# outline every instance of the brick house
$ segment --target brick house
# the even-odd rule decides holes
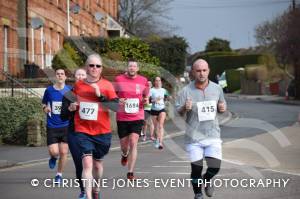
[[[23,76],[24,72],[24,64],[29,63],[35,63],[42,69],[51,67],[51,61],[56,52],[62,47],[64,36],[101,36],[105,37],[112,36],[123,36],[124,31],[117,21],[118,11],[118,0],[0,0],[0,70],[3,70],[15,76]],[[0,74],[0,79],[4,78]]]

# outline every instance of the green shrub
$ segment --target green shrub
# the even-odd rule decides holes
[[[145,63],[139,62],[139,74],[140,74],[146,77],[151,81],[157,76],[161,76],[160,68],[152,64]],[[105,56],[103,59],[103,61],[104,65],[109,66],[114,69],[117,70],[121,71],[125,71],[125,69],[127,66],[127,62],[116,61],[109,59],[108,60]]]
[[[52,67],[53,69],[60,68],[71,70],[71,71],[83,65],[83,61],[76,50],[68,43],[64,43],[63,49],[60,50],[54,57],[52,61]]]
[[[123,61],[127,61],[129,58],[133,58],[140,62],[151,64],[159,65],[159,59],[155,57],[150,54],[150,49],[149,45],[140,39],[136,38],[114,38],[112,39],[108,39],[107,42],[107,50],[112,52],[116,52],[120,54],[121,54],[124,59]]]
[[[213,37],[215,38],[210,39],[207,43],[205,49],[206,52],[219,51],[219,52],[224,51],[229,52],[227,51],[231,51],[230,42],[227,40],[226,40],[219,38]]]
[[[106,53],[106,57],[111,60],[121,61],[125,59],[123,57],[119,52],[115,52],[109,51],[110,52]]]
[[[233,92],[239,90],[241,88],[240,71],[235,69],[230,69],[226,70],[226,75],[227,87],[229,92]]]
[[[185,69],[186,65],[186,61],[187,49],[188,45],[184,38],[175,36],[172,37],[159,39],[159,38],[149,40],[148,42],[150,46],[150,51],[152,55],[159,58],[161,67],[168,71],[175,76],[182,75]]]
[[[41,98],[1,98],[0,105],[0,136],[3,142],[7,144],[26,144],[27,140],[27,121],[33,118],[39,120],[43,123],[43,132],[45,133],[44,126],[45,128],[45,121],[44,123],[45,118],[44,114],[41,108]]]
[[[155,57],[151,55],[149,49],[149,45],[145,42],[138,38],[113,38],[91,37],[68,37],[64,39],[64,43],[68,43],[80,56],[82,60],[85,60],[87,55],[95,52],[105,57],[110,58],[114,60],[126,61],[130,58],[134,58],[140,62],[150,63],[152,64],[159,65],[159,60]]]

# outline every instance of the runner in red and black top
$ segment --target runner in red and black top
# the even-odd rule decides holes
[[[108,108],[114,109],[108,104],[118,104],[117,96],[113,86],[108,80],[101,78],[102,66],[102,61],[100,56],[96,54],[92,54],[88,58],[86,62],[87,78],[83,81],[77,81],[74,87],[74,91],[77,101],[71,104],[69,108],[71,110],[76,110],[74,118],[75,131],[77,136],[82,153],[82,157],[83,169],[82,178],[85,179],[85,187],[87,199],[100,198],[99,187],[92,187],[93,178],[97,181],[101,178],[103,171],[103,158],[108,153],[111,143],[111,134],[110,121]]]
[[[121,164],[125,167],[128,162],[128,169],[127,178],[131,180],[134,179],[133,172],[137,156],[137,145],[139,137],[141,133],[142,127],[144,123],[144,111],[143,107],[145,103],[149,103],[149,86],[147,78],[143,76],[137,74],[138,70],[139,70],[138,63],[133,60],[128,61],[127,73],[120,75],[115,78],[115,88],[119,98],[119,109],[117,113],[117,118],[118,134],[120,139],[120,143],[122,152]]]

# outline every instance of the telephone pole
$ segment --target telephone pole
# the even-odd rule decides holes
[[[292,0],[292,10],[295,10],[296,8],[296,0]]]

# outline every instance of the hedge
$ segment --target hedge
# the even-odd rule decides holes
[[[23,145],[27,143],[27,122],[29,119],[33,119],[41,121],[43,127],[42,135],[45,136],[45,116],[41,108],[41,98],[14,98],[8,97],[10,98],[1,98],[0,105],[0,136],[2,139],[3,143],[12,144]]]
[[[225,54],[223,54],[219,52],[211,52],[209,53],[202,53],[204,54],[198,56],[197,58],[201,58],[206,60],[209,64],[210,68],[210,73],[209,78],[213,80],[215,80],[216,75],[219,74],[219,75],[226,70],[231,69],[236,69],[251,64],[257,64],[262,61],[261,57],[264,56],[260,54],[242,55],[235,55],[234,53],[230,52],[222,52]]]
[[[235,69],[230,69],[226,70],[226,77],[228,92],[233,92],[238,90],[242,87],[241,86],[240,71]]]

